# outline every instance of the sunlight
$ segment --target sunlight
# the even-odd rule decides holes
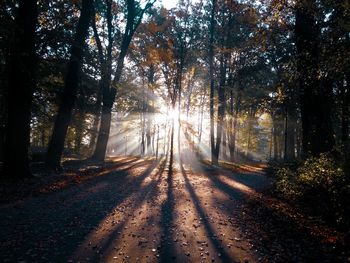
[[[167,9],[170,9],[176,7],[177,3],[177,1],[173,0],[162,0],[161,2],[163,6]]]
[[[175,121],[179,119],[179,113],[177,109],[171,109],[170,111],[169,109],[168,115],[170,120],[175,120]]]

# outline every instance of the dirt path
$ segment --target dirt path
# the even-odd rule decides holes
[[[267,206],[257,208],[249,204],[250,200],[264,200],[264,196],[258,191],[271,183],[261,172],[245,172],[237,173],[219,168],[208,166],[198,161],[192,152],[182,155],[181,162],[177,161],[173,170],[169,170],[168,160],[164,158],[157,162],[128,159],[121,160],[116,168],[105,175],[53,194],[31,198],[15,204],[0,207],[0,262],[179,262],[338,262],[331,248],[320,243],[292,221],[287,222]]]

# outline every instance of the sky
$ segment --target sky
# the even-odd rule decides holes
[[[162,3],[165,8],[169,9],[175,7],[178,1],[176,0],[161,0],[160,2]]]

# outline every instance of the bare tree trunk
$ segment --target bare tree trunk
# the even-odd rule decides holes
[[[173,117],[171,127],[171,132],[170,149],[170,154],[169,167],[169,171],[172,171],[173,167],[174,151],[174,123],[175,121]]]
[[[252,124],[252,120],[250,115],[249,114],[248,125],[248,129],[247,144],[246,153],[246,157],[249,157],[250,152],[251,148],[251,138]]]
[[[230,95],[230,126],[229,145],[230,157],[230,161],[233,162],[235,161],[236,139],[237,132],[238,116],[240,105],[240,95],[238,91],[237,94],[235,109],[234,108],[234,98],[233,91],[231,88]]]
[[[140,116],[141,120],[141,156],[144,156],[145,154],[145,121],[144,112],[141,112]]]
[[[236,143],[237,137],[238,119],[238,113],[237,113],[234,118],[233,121],[233,125],[231,137],[230,150],[230,158],[231,162],[233,162],[235,161]]]
[[[156,151],[156,159],[158,159],[158,155],[159,143],[159,136],[160,130],[159,132],[160,128],[158,124],[157,126],[157,136]]]
[[[224,128],[222,132],[223,132],[222,143],[222,157],[226,162],[227,160],[227,121],[224,121]]]
[[[89,149],[93,150],[93,149],[95,146],[98,132],[99,128],[101,112],[102,93],[103,88],[102,85],[102,79],[99,84],[99,90],[98,90],[96,102],[94,108],[95,106],[94,113],[94,119],[93,124],[91,130],[91,135],[89,145]]]
[[[211,160],[212,164],[218,164],[218,160],[216,157],[215,152],[214,129],[214,40],[215,20],[216,0],[212,0],[211,20],[210,21],[210,30],[209,51],[209,61],[210,93],[210,138],[211,156]]]
[[[202,143],[201,142],[202,134],[203,125],[204,111],[204,103],[206,95],[206,93],[205,91],[201,98],[201,102],[199,106],[199,111],[198,128],[198,144]]]
[[[114,76],[113,83],[107,87],[106,84],[106,89],[103,93],[102,104],[102,112],[100,128],[95,151],[92,157],[95,161],[103,162],[106,154],[106,150],[109,137],[111,122],[112,113],[112,109],[116,96],[117,91],[116,89],[119,82],[121,78],[122,72],[124,65],[124,60],[127,54],[128,49],[133,36],[138,26],[141,22],[144,12],[152,6],[154,2],[147,2],[145,6],[141,11],[137,11],[137,3],[133,0],[126,0],[127,8],[127,19],[125,29],[122,40],[119,56],[118,55],[116,70]]]
[[[220,59],[220,81],[218,89],[218,109],[217,113],[218,117],[217,122],[217,132],[215,149],[214,153],[214,157],[218,164],[220,149],[222,137],[223,128],[224,124],[224,120],[226,104],[225,94],[226,72],[226,56],[223,54],[221,54]]]
[[[96,112],[91,130],[91,135],[89,145],[89,149],[91,149],[91,151],[94,147],[96,142],[97,134],[99,128],[100,118],[101,113],[100,112]]]
[[[81,145],[83,137],[83,132],[85,118],[85,114],[83,110],[81,108],[77,113],[77,122],[75,128],[75,144],[74,142],[75,149],[74,149],[76,154],[80,154],[81,150]]]
[[[181,102],[182,88],[183,62],[183,58],[181,58],[180,61],[180,63],[178,71],[178,78],[177,82],[178,90],[178,153],[180,156],[181,150],[181,140],[180,142],[181,134]],[[181,163],[181,159],[179,155],[179,159]]]
[[[46,165],[52,169],[56,169],[60,168],[60,162],[64,147],[64,143],[69,125],[71,120],[73,107],[76,99],[76,95],[80,78],[79,77],[84,50],[84,44],[88,34],[88,30],[93,10],[93,0],[83,0],[81,12],[76,31],[72,47],[70,61],[68,67],[62,98],[54,126],[52,135],[47,152],[46,161]]]

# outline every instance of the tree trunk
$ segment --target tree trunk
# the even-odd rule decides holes
[[[202,143],[201,142],[203,126],[204,110],[204,103],[206,95],[206,93],[205,91],[201,98],[201,103],[199,107],[198,125],[198,144]]]
[[[144,114],[145,116],[144,110],[143,113],[142,111],[140,115],[141,121],[140,119],[141,123],[141,136],[140,140],[141,144],[141,156],[144,156],[145,152],[145,119]]]
[[[38,18],[37,1],[33,0],[19,0],[18,13],[16,20],[15,37],[9,63],[7,66],[9,69],[9,81],[7,87],[7,97],[8,113],[5,131],[4,169],[4,177],[15,179],[19,179],[31,176],[29,165],[29,161],[28,152],[30,144],[30,130],[31,110],[32,98],[36,80],[35,77],[36,66],[35,49],[35,30]]]
[[[107,93],[110,88],[111,81],[112,65],[112,48],[114,43],[113,39],[112,10],[112,5],[111,1],[106,1],[106,13],[107,27],[108,41],[108,45],[106,49],[106,54],[104,54],[102,43],[98,32],[96,23],[96,19],[97,18],[93,17],[92,22],[92,26],[96,43],[97,46],[101,72],[101,79],[99,83],[99,89],[95,106],[95,117],[93,127],[93,131],[90,143],[90,147],[93,144],[95,147],[92,156],[94,156],[98,150],[96,150],[97,146],[99,148],[102,146],[97,145],[97,141],[99,134],[100,126],[100,122],[102,114],[102,100],[103,96]],[[93,11],[96,17],[96,10]],[[103,140],[101,137],[99,141]]]
[[[238,115],[240,108],[240,91],[237,92],[237,95],[235,107],[233,102],[234,100],[233,90],[231,90],[230,95],[230,112],[231,116],[230,125],[230,136],[229,145],[230,157],[230,161],[233,162],[235,161],[236,143],[237,132],[238,122]]]
[[[252,123],[252,119],[251,112],[248,117],[248,127],[247,144],[246,153],[246,157],[249,158],[249,156],[251,148],[251,139]]]
[[[225,97],[225,92],[226,72],[226,60],[224,54],[221,54],[220,63],[220,81],[218,89],[218,109],[217,114],[218,112],[217,127],[217,132],[215,149],[214,153],[214,157],[218,165],[219,156],[223,130],[224,122],[225,110],[226,106]]]
[[[178,98],[178,132],[178,153],[180,156],[181,150],[181,143],[180,139],[181,135],[181,104],[182,86],[183,68],[183,57],[181,57],[180,60],[178,68],[177,76],[177,80]],[[179,155],[179,159],[181,163],[181,159]]]
[[[109,134],[112,116],[112,110],[113,102],[106,103],[108,102],[105,99],[102,108],[100,127],[98,136],[94,153],[92,157],[93,160],[99,162],[103,162],[105,158],[106,151],[109,137]]]
[[[101,112],[102,91],[103,88],[102,83],[102,79],[101,79],[99,84],[99,88],[95,105],[94,114],[95,114],[93,124],[91,130],[91,135],[89,145],[89,147],[92,151],[95,146],[99,128]]]
[[[75,144],[74,142],[75,149],[74,149],[76,154],[80,154],[81,149],[81,145],[83,137],[83,132],[85,118],[85,114],[83,110],[81,108],[77,113],[77,123],[75,127]]]
[[[291,105],[290,108],[288,105],[288,110],[287,110],[285,118],[285,145],[284,150],[285,156],[284,156],[286,161],[291,161],[295,159],[295,138],[296,124],[296,120],[295,105]]]
[[[278,132],[277,118],[274,116],[272,116],[273,124],[273,156],[274,160],[279,160],[280,156],[279,155],[279,148],[278,137],[277,130]]]
[[[104,162],[107,146],[110,130],[112,115],[112,108],[115,100],[116,92],[116,86],[120,79],[121,78],[122,70],[124,66],[124,61],[131,38],[124,35],[123,42],[117,63],[117,67],[114,80],[113,81],[113,85],[109,84],[111,83],[106,83],[103,94],[102,103],[102,111],[100,127],[99,133],[94,154],[91,158],[98,162]]]
[[[146,100],[145,104],[145,108],[147,120],[146,127],[146,143],[147,155],[151,155],[153,154],[152,145],[152,133],[151,129],[153,125],[152,123],[153,117],[151,114],[153,110],[151,107],[152,98],[153,97],[149,95],[152,94],[152,90],[154,82],[154,68],[152,64],[149,68],[147,80],[147,91],[145,95]]]
[[[169,167],[169,171],[172,171],[173,167],[174,151],[174,123],[175,121],[173,117],[172,120],[171,129],[171,133],[170,150],[170,154]]]
[[[60,168],[60,162],[64,147],[64,143],[68,128],[71,120],[73,107],[75,102],[79,83],[79,74],[81,70],[81,67],[84,50],[84,44],[88,34],[88,30],[93,10],[93,0],[83,0],[81,12],[77,27],[71,52],[71,55],[65,80],[65,84],[62,96],[51,139],[48,147],[46,159],[46,165],[52,169],[56,169]]]
[[[156,150],[156,159],[158,159],[159,145],[159,139],[160,127],[161,126],[157,125],[157,135]]]
[[[330,97],[331,93],[328,83],[321,83],[319,76],[318,54],[319,50],[319,43],[318,45],[320,30],[319,26],[316,22],[317,8],[314,0],[305,0],[297,3],[296,8],[296,16],[295,31],[297,54],[297,65],[299,80],[299,89],[302,129],[302,142],[304,154],[318,155],[319,153],[332,151],[334,146],[334,141],[330,115],[331,111]]]
[[[213,165],[218,164],[218,160],[216,157],[215,151],[214,130],[214,38],[215,22],[215,18],[216,0],[212,0],[211,20],[210,21],[210,27],[209,54],[209,66],[210,88],[210,137],[211,157],[211,161]]]
[[[227,121],[224,121],[224,128],[222,132],[223,132],[222,139],[222,156],[223,160],[227,161]]]
[[[101,122],[98,139],[96,145],[96,149],[92,157],[95,161],[102,162],[104,161],[110,131],[112,112],[112,108],[116,97],[117,89],[116,89],[121,77],[124,64],[124,60],[134,33],[141,22],[143,14],[146,10],[152,6],[152,3],[148,2],[142,11],[137,13],[135,1],[131,0],[127,0],[127,8],[128,12],[127,16],[127,20],[124,33],[122,40],[119,56],[118,57],[116,70],[114,76],[113,83],[103,92],[102,107],[102,111]]]

